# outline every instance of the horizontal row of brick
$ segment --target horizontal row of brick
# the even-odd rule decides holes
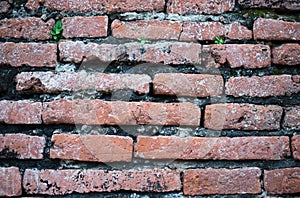
[[[4,100],[0,101],[0,122],[7,124],[75,124],[100,125],[154,125],[177,126],[199,126],[201,118],[201,111],[199,107],[191,103],[168,103],[146,102],[103,101],[101,100],[76,99],[72,100],[61,99],[49,102],[34,102],[26,100],[18,101],[12,101]],[[283,117],[283,127],[291,129],[299,129],[299,106],[289,107],[283,108],[276,105],[257,105],[244,103],[240,104],[236,103],[225,103],[223,104],[214,104],[205,106],[204,125],[205,128],[217,130],[229,129],[240,130],[279,130],[281,127],[280,122]]]
[[[139,192],[165,192],[180,191],[183,185],[184,195],[200,195],[223,194],[259,194],[262,192],[261,185],[268,194],[291,194],[300,192],[300,180],[298,179],[300,172],[300,168],[290,168],[271,170],[263,170],[263,181],[260,180],[262,172],[259,168],[254,167],[234,169],[191,169],[183,171],[183,180],[181,180],[180,171],[167,169],[155,169],[111,171],[101,170],[77,170],[79,169],[55,170],[50,169],[42,170],[25,169],[22,182],[20,170],[16,167],[10,167],[6,168],[0,168],[0,177],[1,181],[0,188],[0,196],[16,196],[22,194],[22,183],[24,191],[28,194],[55,195],[62,195],[74,193],[107,192],[123,190],[127,190]]]
[[[271,48],[267,45],[257,44],[245,44],[203,45],[194,43],[178,42],[165,42],[149,44],[144,44],[136,42],[121,44],[102,44],[90,43],[86,44],[80,41],[74,42],[68,41],[66,42],[61,42],[57,45],[53,44],[27,43],[16,43],[10,42],[0,43],[0,65],[9,65],[15,67],[26,65],[36,67],[56,67],[58,60],[64,62],[83,63],[92,58],[98,61],[93,64],[106,65],[108,66],[110,62],[118,60],[121,61],[129,61],[170,64],[192,64],[208,68],[217,68],[225,64],[232,68],[244,68],[249,69],[266,68],[271,66],[271,64],[286,65],[300,65],[300,60],[299,56],[300,50],[300,45],[295,43],[288,43],[277,46]]]
[[[247,29],[246,27],[237,22],[229,24],[223,24],[219,22],[184,22],[164,20],[151,20],[125,21],[121,21],[117,19],[112,22],[111,27],[108,27],[108,16],[98,16],[86,17],[76,16],[74,17],[66,17],[62,19],[63,29],[62,35],[66,38],[79,38],[83,37],[90,38],[104,37],[108,36],[108,29],[111,29],[112,36],[118,38],[123,38],[138,39],[142,37],[151,40],[168,40],[191,41],[197,42],[198,41],[214,40],[218,36],[223,36],[231,40],[247,40],[252,39],[252,30]],[[19,38],[39,40],[47,40],[52,38],[50,32],[54,26],[55,21],[52,19],[46,22],[39,18],[33,17],[26,18],[6,19],[0,20],[0,37],[5,38]],[[300,40],[300,22],[289,22],[271,19],[259,18],[254,22],[253,29],[253,36],[255,40]]]
[[[131,162],[133,157],[145,159],[163,159],[200,160],[280,160],[290,156],[292,151],[292,155],[295,160],[300,160],[300,135],[295,135],[291,140],[291,149],[289,137],[285,136],[251,137],[237,137],[233,138],[223,137],[214,138],[190,137],[183,138],[172,136],[138,136],[135,144],[130,137],[107,135],[90,135],[68,134],[54,134],[51,139],[53,146],[50,150],[50,158],[57,159],[85,161],[102,162]],[[40,136],[33,136],[22,134],[7,134],[5,135],[0,135],[0,158],[33,159],[43,159],[43,154],[46,144],[45,138]]]

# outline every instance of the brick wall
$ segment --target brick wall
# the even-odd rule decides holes
[[[19,1],[5,0],[0,3],[0,196],[47,196],[60,195],[64,197],[188,197],[192,196],[215,197],[294,197],[300,194],[300,21],[299,14],[300,2],[293,0],[280,1],[240,0],[143,0],[106,1],[86,0],[29,0]],[[62,39],[56,42],[49,33],[60,19],[63,27]],[[222,37],[225,43],[215,44],[216,37]]]

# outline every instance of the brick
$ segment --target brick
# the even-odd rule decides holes
[[[134,153],[135,157],[146,159],[162,159],[201,160],[279,160],[284,158],[290,156],[289,137],[246,137],[242,137],[230,138],[226,137],[214,138],[208,138],[192,137],[188,138],[170,137],[161,137],[138,136],[134,149]]]
[[[6,1],[1,1],[0,4],[0,14],[7,13],[10,9],[11,8],[8,2]]]
[[[255,40],[300,40],[300,22],[287,22],[279,20],[258,18],[254,23],[253,29],[254,37]]]
[[[86,161],[107,162],[117,162],[119,161],[130,162],[132,157],[133,144],[133,140],[129,137],[112,136],[94,135],[86,135],[82,136],[75,134],[54,134],[51,141],[53,142],[54,146],[50,150],[50,158],[54,158],[72,160]]]
[[[285,127],[292,130],[299,130],[300,128],[300,106],[295,106],[291,107],[288,107],[284,108],[284,112],[285,111],[283,123],[284,127]]]
[[[106,37],[107,35],[108,23],[108,17],[106,16],[100,16],[84,17],[76,16],[74,17],[66,17],[62,19],[63,28],[63,32],[62,34],[65,38],[84,37],[92,38],[97,37]]]
[[[293,158],[296,160],[300,160],[300,135],[296,135],[292,137],[292,150]]]
[[[28,43],[17,43],[8,42],[4,43],[0,43],[0,65],[9,65],[15,67],[26,65],[34,67],[55,67],[57,62],[57,48],[56,44],[50,44]]]
[[[26,100],[16,101],[1,100],[0,103],[0,123],[11,124],[41,124],[42,122],[41,118],[42,114],[42,103],[38,102],[34,102]]]
[[[0,135],[0,158],[8,158],[29,159],[42,159],[43,157],[43,152],[45,145],[46,142],[44,137],[26,135],[24,134],[6,134],[4,135]]]
[[[239,0],[238,3],[244,8],[266,8],[279,9],[296,10],[300,10],[300,2],[296,0],[287,0],[283,1],[277,0],[268,1],[262,0]]]
[[[223,87],[224,83],[223,81],[223,77],[219,75],[197,74],[170,73],[163,73],[154,75],[153,84],[154,94],[163,95],[189,96],[190,97],[205,97],[221,95],[223,92]]]
[[[182,14],[180,15],[189,14],[221,14],[228,11],[232,11],[234,8],[235,4],[234,0],[224,0],[219,2],[215,2],[207,0],[187,0],[189,1],[183,0],[169,0],[167,6],[167,12],[173,14]]]
[[[87,73],[85,70],[80,72],[62,72],[56,74],[52,72],[23,72],[17,75],[16,78],[17,85],[16,86],[17,91],[23,91],[32,90],[38,93],[55,93],[65,91],[95,90],[103,92],[113,92],[119,90],[132,90],[137,93],[142,94],[149,93],[149,85],[152,80],[148,75],[138,74],[116,74],[94,73]],[[131,79],[135,79],[134,81]]]
[[[289,96],[293,94],[296,94],[300,92],[300,82],[296,79],[300,77],[300,76],[280,75],[275,75],[271,76],[266,76],[258,77],[260,76],[246,77],[234,77],[230,78],[226,84],[226,89],[225,93],[228,95],[231,95],[235,97],[247,96],[256,97],[285,96]]]
[[[141,1],[135,0],[113,1],[102,1],[80,0],[70,0],[66,1],[54,0],[28,0],[26,6],[29,9],[35,10],[42,6],[47,8],[51,10],[71,12],[98,12],[102,13],[129,12],[137,11],[140,12],[149,12],[154,11],[159,12],[164,10],[164,0],[149,0]]]
[[[260,182],[260,178],[261,172],[259,168],[253,168],[231,169],[215,169],[209,168],[207,169],[202,169],[188,170],[184,171],[183,186],[184,195],[193,195],[191,196],[200,195],[223,194],[259,194],[261,191]]]
[[[288,65],[299,65],[300,63],[300,45],[295,43],[286,43],[288,44],[283,44],[279,46],[275,47],[272,48],[272,62],[273,64]]]
[[[1,180],[0,187],[0,196],[6,196],[10,197],[14,196],[18,196],[22,194],[21,179],[21,177],[19,169],[16,167],[10,167],[6,168],[2,167],[0,169],[0,182]]]
[[[147,192],[166,192],[180,190],[181,188],[180,172],[175,170],[165,169],[166,170],[160,169],[128,170],[118,171],[96,170],[42,170],[40,171],[27,169],[24,174],[23,186],[27,194],[36,194],[59,195],[70,194],[74,192],[80,193],[99,192],[107,192],[123,190]]]
[[[227,37],[232,40],[239,40],[252,39],[252,31],[250,30],[246,27],[242,25],[238,22],[234,22],[224,27],[228,28],[227,29],[227,32],[226,37]]]
[[[248,130],[276,130],[280,129],[280,122],[283,111],[280,106],[272,105],[267,106],[250,104],[226,103],[228,104],[219,104],[207,105],[205,109],[205,120],[204,124],[205,128],[217,130],[225,129]]]
[[[19,38],[35,40],[47,40],[52,38],[50,32],[52,29],[55,23],[56,22],[52,19],[46,22],[45,23],[42,19],[33,17],[28,17],[30,18],[24,18],[6,19],[0,20],[0,37],[5,38]]]
[[[43,103],[44,107],[44,111],[42,116],[44,124],[78,124],[101,125],[164,125],[197,126],[200,124],[201,111],[196,105],[189,103],[166,103],[144,102],[130,102],[116,101],[110,102],[98,100],[73,100],[73,101],[62,99]]]
[[[266,169],[264,172],[264,187],[267,193],[270,194],[286,194],[299,193],[300,191],[300,168],[296,167],[298,168],[289,168],[273,170],[267,171]]]

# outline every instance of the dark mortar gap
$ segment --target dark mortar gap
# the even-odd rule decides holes
[[[46,40],[37,40],[33,39],[21,38],[0,38],[0,42],[6,42],[21,43],[33,43],[31,42],[42,44],[55,44],[58,42],[53,40],[52,39]]]
[[[169,5],[169,0],[165,0],[164,9],[163,11],[165,14],[169,14],[167,13],[168,3]],[[171,0],[170,1],[173,2]]]

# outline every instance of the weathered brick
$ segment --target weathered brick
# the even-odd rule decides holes
[[[226,84],[226,88],[225,93],[228,95],[232,95],[235,97],[247,96],[256,97],[284,96],[289,96],[292,94],[296,94],[300,92],[300,82],[297,80],[300,76],[280,75],[275,75],[271,76],[266,76],[258,77],[260,76],[246,77],[234,77],[230,78]]]
[[[300,160],[300,135],[295,135],[295,137],[294,135],[292,139],[292,143],[291,147],[292,145],[292,150],[293,158],[296,160]]]
[[[272,105],[267,106],[250,104],[226,103],[228,104],[219,104],[207,105],[205,109],[205,120],[204,124],[205,128],[217,130],[226,129],[249,130],[276,130],[280,129],[280,122],[283,111],[280,106]]]
[[[209,168],[207,169],[202,169],[188,170],[184,171],[183,186],[184,195],[199,195],[222,194],[257,194],[261,192],[260,182],[260,178],[261,172],[259,168],[254,168],[232,169],[213,169]]]
[[[137,142],[134,147],[135,157],[147,159],[179,159],[190,160],[194,159],[209,160],[280,160],[287,156],[290,156],[289,137],[246,137],[242,137],[230,138],[226,137],[214,138],[201,138],[195,137],[191,138],[167,137],[161,137],[137,136]]]
[[[262,0],[239,0],[238,2],[242,7],[247,8],[267,8],[278,9],[296,10],[300,10],[300,2],[297,0],[287,0],[283,1],[277,0],[268,1]]]
[[[63,28],[63,32],[62,34],[65,38],[82,37],[89,37],[87,38],[96,37],[106,37],[107,35],[108,21],[108,17],[106,16],[100,16],[84,17],[77,16],[73,17],[66,17],[62,19]]]
[[[66,1],[54,0],[28,0],[26,6],[28,9],[32,9],[34,10],[38,9],[41,5],[49,9],[53,10],[71,12],[99,12],[103,13],[104,12],[108,13],[121,12],[128,12],[137,11],[141,12],[154,11],[159,12],[164,10],[164,6],[165,0],[146,0],[142,1],[136,0],[111,1],[105,1],[83,0],[70,0]]]
[[[234,22],[226,26],[227,32],[226,37],[227,37],[232,40],[239,40],[252,39],[252,31],[250,30],[246,27],[242,25],[238,22]]]
[[[41,118],[42,114],[42,103],[38,102],[34,102],[26,100],[19,101],[15,101],[1,100],[0,103],[0,123],[11,124],[41,124],[42,122]]]
[[[133,140],[128,137],[113,136],[93,135],[86,135],[82,136],[75,134],[54,134],[52,137],[52,141],[54,144],[53,148],[50,149],[50,158],[68,159],[75,160],[86,161],[109,162],[114,162],[121,161],[130,162],[132,157],[133,144]]]
[[[205,97],[221,95],[223,92],[223,85],[224,87],[223,77],[219,75],[197,74],[193,74],[171,73],[161,73],[154,76],[153,82],[154,94],[169,95],[183,96],[198,97]]]
[[[98,100],[73,100],[73,101],[63,99],[44,103],[43,122],[46,124],[79,124],[102,125],[181,125],[198,126],[200,122],[201,113],[199,108],[195,105],[190,103],[165,103],[143,102],[130,102],[116,101],[110,102]]]
[[[234,8],[235,4],[234,0],[225,0],[218,2],[216,2],[208,0],[169,0],[167,6],[167,12],[173,14],[182,14],[180,15],[189,14],[220,14],[228,11],[232,11]]]
[[[17,75],[16,78],[17,85],[16,86],[17,91],[32,90],[39,93],[55,93],[65,91],[94,90],[105,92],[112,92],[124,89],[128,90],[129,89],[140,94],[143,93],[149,93],[149,85],[152,80],[148,75],[138,74],[116,74],[94,73],[88,73],[85,71],[77,72],[62,72],[56,74],[52,72],[23,72]]]
[[[44,40],[51,39],[52,35],[51,37],[50,31],[51,31],[53,27],[55,22],[54,20],[50,20],[46,22],[45,23],[42,19],[33,17],[28,17],[30,18],[24,18],[6,19],[0,20],[0,37],[5,38],[20,38],[38,40]]]
[[[55,67],[57,62],[57,45],[55,44],[50,44],[28,43],[17,43],[8,42],[4,43],[0,43],[0,65],[10,65],[14,67],[22,66],[23,65],[27,65],[35,67]]]
[[[279,20],[258,18],[254,23],[253,29],[254,37],[255,40],[300,40],[300,22],[288,22]]]
[[[46,142],[44,137],[26,135],[24,134],[6,134],[4,135],[0,135],[0,158],[8,158],[13,157],[11,158],[26,159],[42,159],[43,157],[43,152],[45,145]]]
[[[0,14],[5,13],[7,13],[10,9],[11,8],[8,2],[6,1],[1,1],[0,4]]]
[[[268,194],[286,194],[299,193],[300,191],[300,168],[296,167],[298,168],[291,168],[272,170],[269,171],[265,170],[264,173],[264,188]]]
[[[284,116],[284,121],[283,123],[284,127],[285,127],[292,130],[299,130],[300,128],[300,106],[294,106],[292,107],[288,107],[284,108],[285,113]]]
[[[272,62],[273,64],[288,65],[299,65],[300,63],[300,45],[295,43],[288,43],[286,44],[285,44],[275,47],[272,48]]]
[[[147,192],[166,192],[180,190],[181,188],[180,172],[175,170],[163,169],[128,170],[118,171],[96,170],[42,170],[40,171],[27,169],[24,174],[23,186],[28,194],[35,194],[60,195],[69,194],[75,192],[79,193],[100,192],[107,192],[125,190]]]
[[[21,177],[19,169],[16,167],[10,167],[6,168],[2,167],[0,169],[0,196],[7,196],[11,197],[14,196],[18,196],[22,194]]]

